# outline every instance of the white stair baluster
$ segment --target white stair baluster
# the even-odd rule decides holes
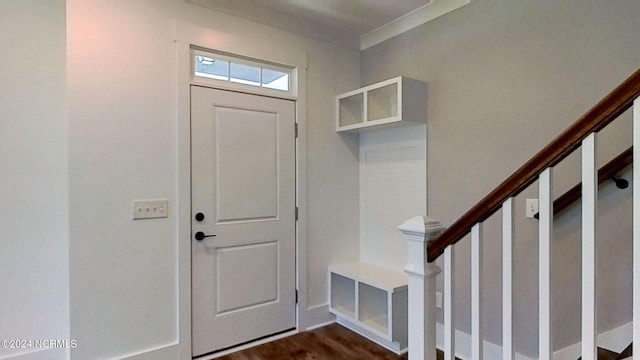
[[[512,303],[513,287],[513,198],[509,198],[503,204],[502,210],[503,220],[503,265],[502,286],[503,300],[502,298],[503,320],[503,360],[512,360],[514,355],[513,348],[513,307]]]
[[[598,184],[595,157],[596,148],[595,133],[591,133],[582,143],[582,331],[581,352],[583,360],[596,360],[597,355],[596,338],[596,269],[596,243],[595,243],[597,196]]]
[[[482,360],[483,352],[482,321],[482,278],[481,274],[482,266],[482,223],[477,223],[472,227],[471,234],[471,311],[472,319],[471,323],[472,341],[472,360]]]
[[[633,333],[634,357],[640,357],[639,353],[640,345],[640,220],[640,190],[640,166],[635,165],[636,159],[640,159],[640,99],[635,99],[633,107],[633,310]]]
[[[454,271],[455,255],[454,245],[449,245],[444,252],[444,272],[443,276],[444,286],[444,304],[443,308],[444,312],[444,360],[455,360],[455,319],[454,315],[455,311],[454,307],[455,275]]]
[[[551,264],[550,247],[552,238],[553,222],[552,179],[553,168],[547,168],[541,174],[539,178],[539,360],[552,360],[551,308],[551,293],[550,284]]]

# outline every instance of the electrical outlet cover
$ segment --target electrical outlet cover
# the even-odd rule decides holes
[[[539,211],[539,204],[538,199],[526,199],[526,217],[529,218],[534,218],[534,215],[538,213]]]

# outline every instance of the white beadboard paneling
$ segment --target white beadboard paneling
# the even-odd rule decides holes
[[[360,250],[361,261],[377,264],[384,267],[400,269],[406,264],[406,245],[401,233],[397,230],[397,226],[417,214],[426,214],[426,125],[419,125],[367,132],[360,135],[360,199],[361,223]]]

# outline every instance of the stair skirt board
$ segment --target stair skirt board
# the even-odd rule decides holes
[[[463,360],[467,360],[471,359],[471,335],[455,329],[455,340],[456,358]],[[502,346],[489,342],[485,340],[483,343],[483,359],[502,359]],[[436,330],[436,345],[438,349],[444,349],[444,326],[438,322]],[[533,360],[535,359],[519,353],[515,353],[514,360]],[[577,360],[575,358],[571,360]]]
[[[621,352],[619,356],[619,359],[624,360],[632,358],[632,356],[633,344],[631,344]]]
[[[599,347],[620,353],[632,342],[632,323],[626,324],[598,335],[597,341],[598,348]],[[575,344],[555,352],[554,353],[554,360],[576,360],[581,356],[580,351],[580,343]]]
[[[598,335],[597,342],[598,346],[607,349],[617,352],[622,352],[629,344],[632,340],[632,323],[629,323],[608,331]],[[456,357],[463,360],[471,359],[471,335],[461,331],[455,330]],[[580,343],[575,344],[553,353],[553,360],[576,360],[581,356],[580,351]],[[502,346],[487,341],[483,341],[483,358],[488,359],[498,359],[502,358]],[[443,350],[444,346],[444,325],[437,323],[436,343],[438,348]],[[535,359],[516,352],[514,360],[533,360]],[[627,359],[634,359],[632,357]]]
[[[607,349],[601,348],[599,347],[597,350],[597,354],[596,359],[599,360],[617,360],[619,355],[617,352],[614,352]],[[578,360],[582,360],[581,356]]]

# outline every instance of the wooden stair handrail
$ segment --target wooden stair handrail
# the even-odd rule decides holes
[[[630,147],[622,153],[598,170],[598,185],[612,178],[617,173],[633,162],[633,147]],[[553,203],[553,214],[556,215],[568,207],[580,198],[582,193],[582,183],[579,183],[573,187],[556,199]],[[537,214],[533,216],[537,218]]]
[[[517,195],[531,185],[546,168],[554,166],[575,150],[581,146],[581,142],[590,134],[601,130],[632,106],[634,99],[640,96],[640,69],[639,69],[616,88],[561,134],[534,156],[490,193],[455,222],[444,232],[427,246],[427,257],[429,262],[435,261],[444,251],[447,246],[454,244],[467,235],[475,224],[484,221],[501,208],[502,204],[509,198]]]

